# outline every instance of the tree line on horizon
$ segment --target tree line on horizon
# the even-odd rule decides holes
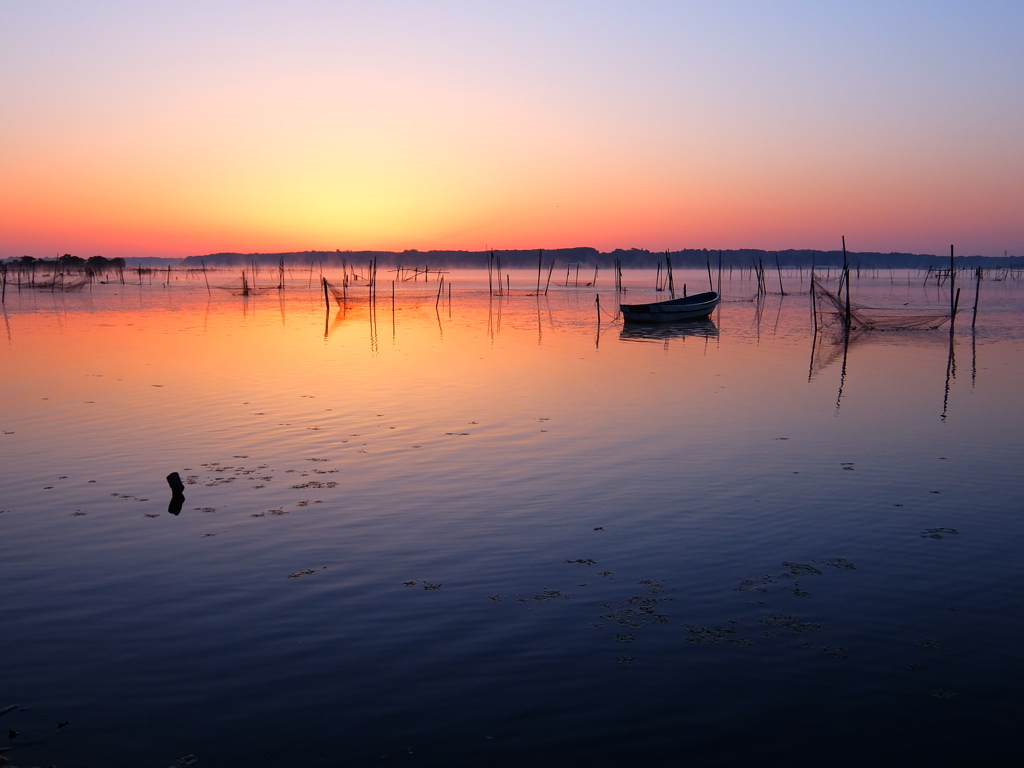
[[[181,260],[185,266],[238,267],[254,264],[276,266],[283,262],[286,267],[308,267],[312,265],[339,268],[344,265],[357,266],[376,260],[378,265],[391,267],[470,268],[486,268],[491,254],[500,259],[502,268],[519,269],[536,269],[539,263],[547,267],[553,260],[562,266],[574,264],[611,268],[617,263],[624,269],[653,269],[668,256],[675,268],[702,268],[709,264],[716,269],[720,258],[723,268],[745,268],[757,265],[775,266],[776,262],[783,267],[841,267],[845,261],[842,250],[824,251],[797,249],[774,251],[759,249],[650,251],[646,249],[618,249],[604,253],[592,247],[553,249],[499,249],[476,251],[453,250],[355,251],[306,251],[275,253],[239,253],[229,252],[186,257]],[[950,257],[896,252],[888,253],[847,251],[846,257],[852,267],[867,269],[923,269],[948,267]],[[956,256],[956,264],[966,267],[1024,266],[1024,256],[987,257],[975,256]]]
[[[539,262],[547,268],[553,259],[560,267],[577,264],[611,269],[617,263],[624,269],[655,269],[668,256],[675,268],[703,268],[708,264],[717,269],[720,254],[723,268],[747,268],[761,264],[768,268],[778,264],[785,268],[842,267],[844,256],[842,251],[735,249],[724,250],[684,249],[668,252],[633,248],[603,252],[591,247],[553,249],[499,249],[475,251],[458,250],[350,251],[304,251],[269,253],[226,252],[177,258],[157,257],[132,258],[93,256],[87,258],[66,254],[53,259],[25,256],[8,258],[2,262],[14,266],[44,268],[59,267],[69,271],[100,272],[125,269],[129,262],[150,265],[179,264],[185,268],[218,267],[278,266],[282,263],[291,268],[318,266],[340,268],[345,264],[357,267],[376,260],[378,265],[387,267],[474,268],[486,269],[492,252],[505,269],[536,269]],[[851,267],[865,269],[924,269],[949,267],[949,257],[928,254],[864,252],[848,251],[846,255]],[[955,262],[962,267],[1024,267],[1024,256],[995,257],[958,255]]]

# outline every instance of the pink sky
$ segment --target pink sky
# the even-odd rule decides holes
[[[170,4],[10,2],[0,7],[0,143],[0,258],[28,255],[182,256],[220,251],[462,249],[591,246],[599,248],[837,248],[841,234],[855,251],[899,251],[995,255],[1024,253],[1024,101],[1018,96],[1024,53],[1014,33],[1024,27],[1024,7],[1017,3],[686,3],[537,2],[504,6],[474,3],[187,2]]]

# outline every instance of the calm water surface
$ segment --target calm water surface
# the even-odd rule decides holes
[[[1019,753],[1024,523],[1020,425],[1024,424],[1024,296],[1015,280],[983,282],[977,328],[961,314],[951,351],[949,330],[814,339],[804,276],[787,274],[788,294],[753,301],[753,282],[724,275],[725,300],[711,322],[648,334],[621,327],[611,286],[552,286],[547,297],[529,296],[534,277],[512,274],[513,295],[490,298],[479,273],[453,273],[451,299],[433,283],[401,283],[392,309],[390,282],[382,281],[374,313],[361,286],[327,315],[318,287],[294,274],[286,290],[245,298],[176,274],[169,285],[97,285],[73,295],[8,290],[0,339],[0,574],[0,709],[13,765],[102,766],[497,766],[734,765],[789,759],[820,764],[1013,764]],[[948,292],[910,273],[855,280],[854,299],[892,306],[948,306]],[[654,300],[653,275],[626,275],[629,301]],[[165,475],[176,470],[186,482],[184,507],[173,515]],[[683,277],[697,291],[708,279],[698,271]]]

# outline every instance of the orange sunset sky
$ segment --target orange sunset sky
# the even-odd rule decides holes
[[[558,2],[154,2],[7,2],[0,3],[0,258],[57,254],[173,257],[222,251],[462,249],[592,246],[600,248],[838,248],[840,234],[855,251],[898,251],[995,255],[1024,253],[1024,2]]]

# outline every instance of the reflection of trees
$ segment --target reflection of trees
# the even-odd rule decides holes
[[[63,290],[74,290],[99,277],[108,274],[115,274],[123,283],[123,273],[126,263],[123,258],[108,258],[97,255],[87,259],[70,254],[64,254],[55,259],[38,259],[27,255],[20,257],[5,265],[9,280],[15,280],[19,285],[26,284],[30,286],[59,288]]]

